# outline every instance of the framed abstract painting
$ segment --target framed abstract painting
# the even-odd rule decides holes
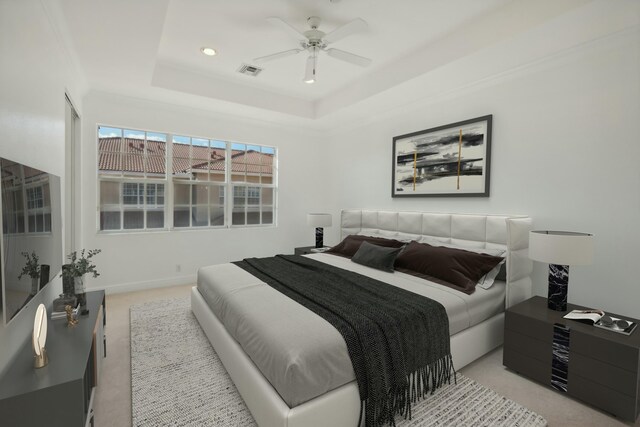
[[[466,196],[489,197],[492,114],[472,119],[394,137],[393,144],[392,197],[417,197]]]

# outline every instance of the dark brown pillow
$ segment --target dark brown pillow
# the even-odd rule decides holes
[[[396,259],[395,266],[396,270],[435,282],[469,294],[473,293],[478,280],[503,260],[503,258],[486,254],[472,252],[464,250],[444,247],[438,247],[411,241]]]
[[[365,241],[378,246],[387,247],[400,248],[406,244],[397,240],[360,235],[349,235],[341,242],[324,253],[329,253],[349,258],[353,257],[360,247],[361,243]]]

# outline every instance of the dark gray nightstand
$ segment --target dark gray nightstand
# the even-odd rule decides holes
[[[503,360],[505,366],[521,374],[546,385],[551,385],[552,373],[552,363],[556,367],[554,381],[563,376],[567,394],[610,413],[625,420],[635,421],[640,411],[640,333],[637,329],[629,336],[597,328],[592,325],[562,318],[567,312],[548,310],[546,298],[534,297],[512,307],[506,311]],[[558,359],[553,363],[554,329],[556,338],[556,353],[562,340],[557,338],[566,332],[565,328],[569,328],[568,363],[566,368],[558,370]],[[586,308],[568,303],[568,311]],[[639,322],[639,320],[608,313],[613,316]]]
[[[315,246],[309,246],[305,247],[299,247],[295,248],[295,250],[294,254],[297,255],[303,255],[315,253],[317,252],[312,252],[311,249],[315,249]]]

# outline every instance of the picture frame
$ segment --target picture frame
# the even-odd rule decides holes
[[[490,175],[492,114],[475,118],[402,135],[393,138],[392,176],[392,197],[490,197]]]

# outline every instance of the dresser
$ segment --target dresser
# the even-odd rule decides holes
[[[0,379],[0,425],[16,427],[24,426],[71,427],[93,426],[94,422],[92,409],[95,388],[99,383],[100,366],[106,354],[106,344],[104,329],[106,323],[104,290],[86,293],[89,315],[79,316],[79,324],[68,328],[66,319],[48,320],[48,332],[45,346],[49,360],[47,366],[37,369],[33,367],[34,359],[30,336],[10,366]]]
[[[591,325],[562,318],[568,311],[576,309],[586,309],[586,307],[569,304],[566,313],[547,309],[547,298],[534,297],[506,310],[503,361],[505,366],[540,383],[547,385],[627,421],[635,421],[640,411],[640,326],[629,336],[601,329]],[[639,322],[629,317],[608,313],[613,316]]]

